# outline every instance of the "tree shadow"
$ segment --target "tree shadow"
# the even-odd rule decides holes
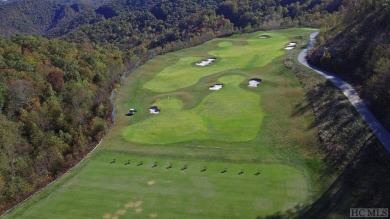
[[[285,218],[349,218],[350,208],[388,208],[390,204],[390,155],[384,147],[376,138],[356,110],[349,102],[342,92],[330,82],[315,78],[310,76],[310,72],[297,68],[293,71],[300,80],[303,87],[307,92],[309,101],[314,111],[316,118],[315,124],[310,126],[318,127],[319,133],[319,137],[325,157],[325,161],[328,165],[322,174],[324,178],[328,178],[333,175],[337,177],[324,193],[314,202],[306,205],[297,205],[294,208],[284,212],[278,212],[272,215],[257,218]],[[292,116],[299,115],[310,109],[308,106],[301,103],[297,105],[295,110]]]
[[[284,212],[278,212],[272,215],[257,218],[268,219],[307,218],[350,218],[350,208],[388,208],[390,205],[390,184],[390,156],[382,145],[373,138],[369,138],[366,143],[359,151],[334,182],[314,203],[305,206],[297,204],[294,208]]]

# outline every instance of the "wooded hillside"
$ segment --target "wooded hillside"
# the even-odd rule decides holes
[[[338,10],[344,0],[332,0],[328,1],[314,0],[248,0],[242,1],[220,0],[181,0],[172,2],[167,0],[148,0],[144,1],[136,0],[69,0],[65,1],[43,0],[21,0],[16,2],[0,5],[0,15],[2,18],[0,21],[0,33],[8,35],[19,33],[34,34],[43,35],[52,38],[58,37],[71,32],[81,26],[87,24],[93,24],[116,17],[116,21],[139,14],[146,14],[150,13],[155,19],[163,22],[172,24],[184,23],[185,19],[189,14],[222,16],[230,21],[236,28],[248,31],[261,28],[268,29],[301,25],[317,26],[321,25],[326,17],[331,13]]]
[[[371,1],[361,0],[359,1],[350,1],[348,5],[342,10],[339,16],[339,22],[335,23],[330,29],[321,34],[318,38],[318,43],[315,49],[310,56],[309,61],[325,69],[332,71],[351,83],[358,89],[360,96],[366,100],[368,105],[374,113],[389,130],[390,126],[390,36],[390,2],[385,0]]]
[[[34,190],[74,164],[98,142],[104,135],[111,122],[112,107],[109,98],[111,91],[119,81],[120,75],[123,71],[121,52],[117,51],[108,52],[98,47],[94,49],[88,44],[73,44],[57,40],[49,41],[41,37],[25,36],[16,36],[9,38],[0,37],[0,208],[5,208]]]

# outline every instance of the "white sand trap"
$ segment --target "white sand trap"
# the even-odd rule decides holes
[[[253,88],[258,87],[258,86],[261,82],[263,80],[259,79],[251,79],[250,81],[249,79],[248,86],[249,87]]]
[[[136,203],[135,201],[134,207],[137,208],[141,206],[142,205],[142,201],[137,201]]]
[[[208,65],[215,61],[215,59],[211,58],[210,59],[203,61],[199,63],[196,63],[197,66],[199,66],[203,67]]]
[[[295,47],[297,44],[298,43],[292,42],[291,42],[286,46],[291,47]]]
[[[136,214],[140,214],[143,210],[142,208],[139,208],[135,209]]]
[[[102,217],[105,219],[111,219],[112,215],[108,213],[107,213]]]
[[[121,216],[126,214],[126,210],[122,209],[121,210],[117,210],[115,214],[118,215],[120,215]]]
[[[258,37],[261,39],[266,39],[270,37],[267,35],[262,35]]]
[[[214,90],[212,91],[221,90],[223,88],[223,84],[217,84],[215,85],[210,87],[209,90]]]
[[[286,50],[291,50],[295,48],[296,47],[292,47],[289,46],[284,48]]]
[[[149,217],[152,219],[153,219],[157,218],[158,214],[156,213],[153,213],[149,214]]]
[[[151,180],[153,181],[149,181],[146,183],[150,186],[154,185],[155,183],[155,181]]]
[[[134,203],[132,202],[130,202],[126,204],[125,207],[126,209],[131,208],[135,207],[134,206]]]

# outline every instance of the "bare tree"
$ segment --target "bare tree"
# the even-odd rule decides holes
[[[25,80],[16,80],[16,81],[12,83],[9,87],[9,97],[8,112],[12,115],[18,114],[20,110],[24,108],[27,109],[31,107],[32,98],[34,97],[34,91],[33,87],[31,83]]]

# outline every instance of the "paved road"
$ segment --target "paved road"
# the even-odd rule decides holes
[[[312,49],[315,43],[315,39],[319,32],[315,32],[310,35],[310,42],[309,46],[300,53],[298,57],[298,61],[303,65],[313,70],[319,74],[323,76],[329,80],[338,87],[339,87],[344,94],[349,100],[359,113],[363,119],[368,125],[376,136],[378,140],[382,143],[390,154],[390,133],[383,127],[372,113],[360,98],[357,92],[351,85],[337,77],[331,73],[321,69],[309,64],[306,59],[307,52]]]

